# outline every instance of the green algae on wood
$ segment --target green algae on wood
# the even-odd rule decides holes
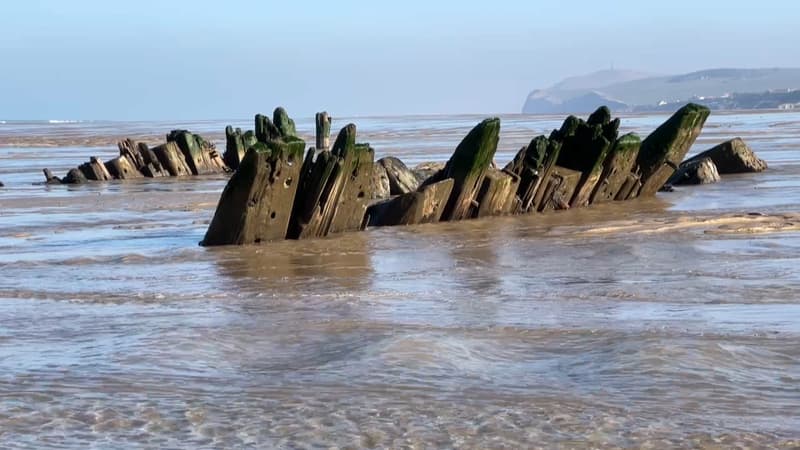
[[[574,116],[569,115],[555,137],[563,143],[557,164],[562,167],[581,172],[581,178],[569,202],[571,206],[586,206],[590,201],[594,189],[602,174],[605,161],[612,144],[616,139],[616,135],[619,124],[618,120],[611,121],[610,112],[606,107],[601,107],[591,115],[589,121],[584,121]]]
[[[297,138],[288,137],[282,140],[271,140],[264,143],[260,142],[250,147],[237,170],[227,184],[221,196],[215,213],[202,244],[208,246],[214,245],[249,244],[286,239],[298,185],[305,142]]]
[[[447,163],[442,173],[443,178],[454,178],[454,186],[441,220],[450,221],[467,219],[473,216],[473,204],[484,177],[494,157],[499,139],[500,123],[500,118],[490,118],[483,121],[471,130],[458,146]]]
[[[255,121],[255,136],[258,141],[263,143],[272,140],[279,139],[281,136],[281,132],[268,117],[262,114],[256,114],[254,121]]]
[[[596,187],[591,199],[591,204],[610,201],[614,200],[617,194],[620,190],[625,182],[629,174],[634,167],[641,143],[641,139],[635,133],[629,133],[622,136],[616,140],[605,163],[602,175]]]
[[[287,137],[297,137],[296,127],[294,120],[290,118],[286,110],[282,107],[277,107],[273,113],[273,123],[278,129],[282,136]]]
[[[638,196],[652,196],[664,185],[681,162],[700,133],[704,124],[710,113],[707,107],[701,105],[690,103],[681,108],[646,138],[642,141],[637,160],[637,164],[641,174],[641,186]]]
[[[372,197],[372,179],[374,160],[374,150],[367,144],[356,144],[356,125],[348,124],[340,133],[331,152],[342,160],[340,176],[343,184],[328,232],[335,233],[360,230],[364,228],[365,213]]]
[[[192,133],[186,130],[173,130],[167,136],[167,142],[175,141],[182,153],[193,175],[203,175],[226,172],[227,168],[213,144],[206,141],[200,136]]]
[[[299,239],[325,236],[329,234],[363,229],[366,209],[373,195],[374,151],[369,144],[356,144],[356,125],[350,123],[341,130],[331,151],[309,151],[303,165],[300,190],[295,206],[295,215],[289,237]]]
[[[513,212],[518,213],[526,213],[536,210],[536,194],[551,172],[560,151],[560,141],[551,140],[544,136],[537,136],[528,145],[520,150],[515,157],[503,170],[516,174],[520,179],[518,184],[517,195],[519,202]]]
[[[244,132],[239,128],[234,129],[232,126],[227,126],[225,130],[226,136],[226,149],[223,157],[224,163],[231,169],[236,171],[247,150],[257,142],[254,131],[250,130]]]

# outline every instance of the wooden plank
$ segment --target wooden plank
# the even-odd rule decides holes
[[[511,213],[511,208],[517,205],[516,201],[517,191],[520,182],[520,178],[518,175],[501,170],[489,168],[485,176],[481,188],[476,198],[478,205],[475,209],[475,217],[497,216]]]
[[[168,142],[152,149],[163,169],[164,169],[172,176],[188,176],[192,174],[181,151],[176,142]]]
[[[500,119],[492,118],[483,121],[471,130],[457,147],[444,169],[443,178],[454,178],[454,185],[450,198],[443,214],[443,220],[450,221],[467,219],[473,216],[472,208],[477,194],[481,186],[486,172],[492,163],[499,139]]]
[[[633,133],[629,133],[617,139],[605,164],[604,171],[591,199],[591,203],[600,203],[614,200],[633,169],[635,165],[641,142],[639,137]]]
[[[206,246],[217,245],[238,245],[259,243],[285,239],[287,236],[299,182],[301,167],[301,160],[305,146],[305,142],[297,138],[288,137],[282,140],[258,143],[249,149],[237,170],[226,185],[202,244]]]
[[[370,226],[385,226],[408,225],[428,223],[434,223],[439,221],[452,191],[454,181],[450,178],[421,187],[418,191],[403,194],[370,206],[368,213]]]

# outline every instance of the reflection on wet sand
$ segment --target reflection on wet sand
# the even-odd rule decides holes
[[[370,249],[368,245],[368,237],[361,233],[349,233],[325,239],[306,241],[292,241],[278,242],[270,245],[256,246],[211,248],[207,252],[213,259],[221,280],[233,290],[245,286],[270,291],[289,289],[284,294],[289,295],[304,291],[310,292],[316,289],[360,290],[369,284],[372,271]]]

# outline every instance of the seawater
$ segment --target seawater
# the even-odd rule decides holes
[[[771,165],[766,173],[729,176],[717,185],[686,187],[648,199],[556,213],[410,227],[373,229],[326,239],[245,247],[198,247],[226,180],[224,176],[100,183],[83,186],[42,186],[44,166],[60,175],[91,156],[114,157],[113,141],[126,135],[157,143],[171,128],[189,128],[222,143],[225,124],[250,128],[250,121],[144,122],[6,122],[0,128],[0,268],[0,446],[7,448],[365,448],[786,447],[800,446],[800,235],[795,231],[760,233],[720,232],[714,219],[729,215],[797,213],[800,208],[800,115],[796,113],[713,114],[691,153],[740,135]],[[371,143],[379,156],[393,154],[410,164],[446,159],[479,116],[334,118],[334,130],[353,120],[359,127],[359,140]],[[504,165],[523,144],[559,126],[563,117],[504,115],[497,162]],[[667,118],[658,114],[623,117],[622,130],[646,134]],[[299,131],[311,142],[312,121],[298,120]],[[671,227],[667,225],[698,218],[698,226]]]

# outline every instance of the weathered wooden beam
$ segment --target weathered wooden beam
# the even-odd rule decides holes
[[[600,182],[597,185],[591,199],[591,203],[600,203],[614,200],[634,167],[641,143],[640,137],[633,133],[629,133],[618,138],[614,144],[605,163]]]
[[[89,162],[81,164],[78,168],[88,180],[105,181],[113,179],[112,175],[110,174],[103,161],[94,156],[91,157]]]
[[[356,125],[349,124],[341,130],[331,151],[309,151],[303,165],[300,190],[296,204],[294,223],[290,231],[290,237],[299,239],[325,236],[331,233],[361,230],[365,225],[365,212],[373,196],[374,150],[366,144],[356,144]]]
[[[152,149],[152,150],[163,169],[167,171],[172,176],[188,176],[192,174],[191,170],[188,166],[183,154],[178,146],[176,142],[168,142]]]
[[[521,205],[522,212],[530,212],[541,211],[545,201],[544,189],[547,185],[555,168],[562,146],[562,142],[557,137],[558,131],[554,130],[548,139],[546,152],[539,174],[538,186],[528,196],[523,202],[530,202],[526,205]]]
[[[582,172],[581,178],[569,202],[571,206],[576,207],[584,206],[588,204],[602,173],[605,161],[612,144],[616,139],[617,132],[619,125],[619,120],[611,120],[610,111],[605,107],[601,107],[590,116],[588,122],[573,116],[568,117],[555,137],[563,142],[557,164],[562,167]]]
[[[372,179],[374,159],[374,150],[367,144],[355,144],[355,125],[351,124],[345,127],[347,135],[346,142],[338,138],[332,151],[342,159],[342,171],[340,175],[344,180],[342,190],[336,207],[333,213],[333,217],[328,233],[335,233],[361,230],[366,226],[365,215],[372,196]]]
[[[549,183],[539,208],[540,211],[566,209],[570,209],[570,199],[572,199],[577,188],[582,178],[582,172],[558,166],[555,166],[549,178]]]
[[[319,150],[328,150],[330,147],[331,118],[327,112],[323,111],[323,112],[316,113],[315,119],[316,129],[316,148]]]
[[[418,191],[403,194],[370,206],[367,213],[370,226],[385,226],[408,225],[439,222],[452,190],[454,180],[446,179],[420,187]]]
[[[442,216],[442,220],[449,221],[468,219],[474,216],[473,206],[477,193],[481,186],[486,172],[492,163],[499,139],[500,123],[500,118],[491,118],[483,121],[471,130],[458,146],[446,165],[442,175],[443,178],[450,178],[454,179],[454,185],[450,198]]]
[[[280,129],[266,116],[261,114],[256,114],[255,119],[255,136],[257,141],[265,143],[268,141],[280,139],[282,136]]]
[[[249,130],[243,133],[240,128],[233,129],[231,126],[227,126],[225,131],[226,133],[226,149],[223,158],[224,163],[232,170],[236,170],[248,149],[257,142],[254,132]]]
[[[476,197],[478,205],[475,211],[475,218],[483,217],[505,215],[510,213],[518,207],[517,192],[520,180],[519,175],[501,170],[490,168],[486,173],[480,190]]]
[[[296,127],[294,120],[290,118],[286,110],[282,107],[277,107],[273,113],[273,122],[280,132],[283,137],[297,137]]]
[[[137,149],[143,160],[144,166],[139,170],[147,177],[153,178],[158,177],[166,177],[170,176],[169,172],[164,168],[155,153],[144,143],[137,143]]]
[[[144,156],[140,153],[138,144],[133,140],[128,138],[117,142],[120,156],[126,156],[138,172],[145,166]]]
[[[642,185],[640,176],[637,171],[627,174],[627,175],[620,189],[614,199],[617,201],[629,200],[637,197]]]
[[[192,133],[186,130],[174,130],[167,135],[167,142],[176,142],[183,155],[192,174],[197,175],[203,175],[219,173],[224,173],[227,169],[227,167],[219,154],[213,144],[206,141],[200,136]]]
[[[642,142],[637,159],[637,164],[640,170],[642,187],[639,192],[639,196],[652,196],[664,185],[685,157],[691,146],[699,135],[706,120],[710,113],[708,108],[699,104],[690,103],[680,109],[646,138]]]
[[[135,166],[127,156],[120,156],[106,162],[105,165],[110,175],[115,179],[127,179],[144,178],[143,174],[137,170]]]
[[[254,144],[247,152],[239,167],[226,185],[202,244],[206,246],[251,244],[286,239],[297,192],[305,143],[298,138],[288,137],[283,139]]]

